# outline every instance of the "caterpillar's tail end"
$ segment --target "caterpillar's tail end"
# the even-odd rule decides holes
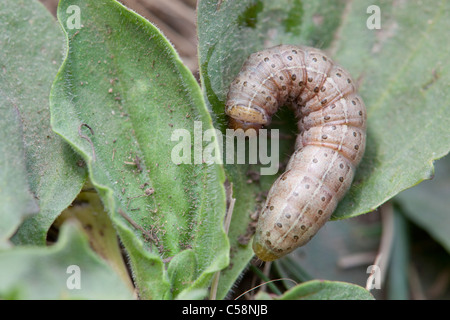
[[[276,255],[266,248],[257,242],[255,241],[253,241],[253,250],[256,255],[260,260],[268,262],[271,261],[273,261],[279,258],[280,257]]]

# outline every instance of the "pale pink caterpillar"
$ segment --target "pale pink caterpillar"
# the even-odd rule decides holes
[[[298,121],[299,134],[296,140],[296,150],[290,159],[285,172],[276,180],[269,192],[265,205],[260,213],[252,249],[261,260],[271,261],[279,258],[308,242],[329,219],[338,204],[350,187],[356,168],[364,153],[366,136],[366,111],[363,101],[356,93],[356,88],[347,71],[336,65],[320,50],[313,48],[288,45],[280,45],[253,54],[247,59],[238,75],[231,84],[226,103],[226,113],[230,118],[230,127],[244,129],[253,128],[257,129],[270,124],[271,118],[281,105],[289,105],[293,107]]]

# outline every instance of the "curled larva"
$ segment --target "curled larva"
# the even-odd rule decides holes
[[[329,219],[338,204],[350,187],[356,168],[364,153],[366,136],[366,111],[363,101],[356,93],[356,88],[347,71],[336,65],[321,51],[315,48],[281,45],[252,54],[244,64],[239,74],[231,84],[226,103],[226,113],[229,117],[229,125],[234,128],[246,129],[251,128],[258,129],[269,124],[273,115],[281,105],[289,105],[293,107],[298,120],[299,135],[296,140],[296,150],[290,159],[285,172],[276,180],[270,190],[265,204],[260,214],[253,243],[253,249],[258,258],[265,261],[271,261],[279,258],[308,242]]]

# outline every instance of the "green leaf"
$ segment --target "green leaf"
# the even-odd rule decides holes
[[[63,225],[58,242],[53,246],[45,248],[41,247],[23,247],[0,251],[0,298],[22,300],[37,299],[133,299],[133,292],[128,289],[111,267],[92,252],[85,234],[74,224],[68,224]]]
[[[62,0],[59,5],[58,18],[67,36],[68,48],[66,59],[55,80],[51,95],[52,123],[54,130],[66,139],[85,159],[91,180],[101,197],[128,253],[134,278],[141,298],[152,299],[172,298],[182,291],[184,296],[189,296],[189,291],[207,288],[214,273],[228,265],[229,245],[222,225],[225,212],[224,172],[220,165],[200,161],[186,164],[172,161],[172,150],[182,142],[187,142],[186,153],[191,152],[191,159],[200,156],[196,147],[215,146],[217,141],[208,143],[193,137],[194,131],[202,132],[212,128],[212,121],[205,107],[200,89],[193,76],[182,63],[170,44],[153,25],[115,1]],[[176,129],[188,136],[181,142],[177,138],[170,140]],[[71,28],[76,21],[77,11],[81,20],[79,29]]]
[[[174,257],[171,262],[168,269],[168,274],[172,284],[174,285],[174,290],[173,294],[178,297],[184,288],[189,288],[190,284],[194,282],[197,268],[195,255],[193,251],[189,249],[183,251]]]
[[[19,112],[3,95],[3,91],[0,91],[0,112],[2,116],[0,118],[0,136],[9,138],[0,140],[0,197],[2,200],[0,202],[0,246],[9,239],[16,230],[24,218],[32,214],[36,214],[39,210],[37,203],[34,198],[29,189],[28,179],[25,162],[25,155],[24,151],[22,125]]]
[[[75,220],[83,229],[87,235],[92,250],[110,265],[129,287],[132,290],[134,290],[134,286],[130,277],[116,231],[97,193],[93,191],[93,187],[88,183],[79,194],[70,207],[63,211],[60,216],[56,219],[51,228],[52,232],[47,239],[51,240],[54,233],[58,234],[60,227],[68,221]]]
[[[356,285],[348,283],[335,281],[313,280],[314,281],[309,281],[302,284],[298,285],[287,291],[281,296],[275,298],[278,300],[374,300],[373,296],[365,289]]]
[[[61,30],[49,12],[38,1],[26,0],[15,1],[5,0],[0,3],[0,83],[0,103],[2,110],[8,108],[7,114],[13,114],[15,108],[19,109],[23,130],[23,141],[25,156],[25,164],[31,191],[36,199],[41,211],[26,221],[13,239],[15,243],[24,243],[45,244],[46,233],[53,221],[73,200],[81,189],[85,179],[85,170],[76,164],[80,159],[62,139],[53,132],[50,126],[49,97],[50,89],[62,58],[61,52],[63,41]],[[21,144],[21,134],[17,131],[5,135],[0,143],[3,148],[13,141]],[[19,173],[8,172],[13,179],[24,180]],[[11,200],[21,206],[24,194]],[[5,117],[4,121],[13,118]]]
[[[374,2],[381,8],[381,30],[370,30],[366,27],[366,21],[369,15],[364,15],[368,5],[363,2],[354,3],[349,7],[345,20],[341,26],[339,40],[334,48],[336,60],[350,71],[354,78],[359,80],[360,91],[368,110],[368,122],[367,145],[365,156],[357,172],[352,189],[341,203],[335,213],[335,218],[343,218],[353,216],[370,211],[402,191],[432,177],[434,160],[446,155],[450,149],[450,109],[447,99],[450,94],[450,62],[441,44],[450,42],[450,33],[441,31],[449,29],[450,21],[444,13],[450,11],[450,2],[435,0],[428,3],[406,2],[396,7],[384,2]]]
[[[435,167],[435,173],[432,181],[426,181],[415,187],[401,193],[394,199],[401,205],[403,213],[416,224],[425,230],[450,253],[450,217],[448,213],[450,205],[450,156],[446,157],[436,162]]]
[[[371,211],[400,192],[430,177],[433,169],[432,162],[448,153],[450,149],[450,111],[447,99],[450,92],[450,61],[441,45],[450,41],[448,30],[450,22],[444,13],[449,11],[449,2],[436,0],[426,3],[406,2],[393,7],[391,3],[381,1],[340,3],[335,1],[265,1],[261,0],[233,2],[229,1],[217,2],[205,0],[199,2],[198,13],[200,73],[205,99],[213,113],[216,126],[223,130],[226,126],[224,107],[228,86],[250,53],[281,43],[314,46],[325,50],[334,61],[350,71],[359,86],[359,92],[368,108],[367,146],[365,156],[357,171],[352,187],[333,215],[333,219],[349,218]],[[237,170],[234,166],[225,166],[228,178],[236,186],[241,185],[243,189],[235,188],[236,206],[242,201],[257,210],[256,199],[260,192],[267,191],[276,176],[264,176],[253,190],[240,181],[248,180],[246,167]],[[282,128],[281,133],[290,137],[291,149],[280,146],[280,163],[285,163],[292,153],[295,130],[292,113],[282,111],[270,128]],[[369,5],[378,5],[381,10],[381,30],[368,29],[367,21],[371,14],[366,13]],[[231,228],[245,228],[249,220],[247,211],[235,211]],[[242,267],[249,258],[242,261]]]

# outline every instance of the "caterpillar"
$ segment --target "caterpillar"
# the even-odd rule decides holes
[[[356,87],[348,72],[336,64],[319,49],[286,45],[279,45],[250,55],[239,73],[230,86],[224,111],[228,115],[230,128],[246,130],[252,128],[256,130],[269,125],[272,117],[280,106],[287,105],[292,107],[298,122],[298,134],[295,145],[295,151],[289,161],[285,172],[280,175],[270,189],[265,204],[260,212],[253,241],[253,249],[257,257],[264,261],[273,261],[306,244],[329,219],[339,203],[350,187],[357,167],[364,153],[366,137],[366,109],[361,97],[356,94]]]

